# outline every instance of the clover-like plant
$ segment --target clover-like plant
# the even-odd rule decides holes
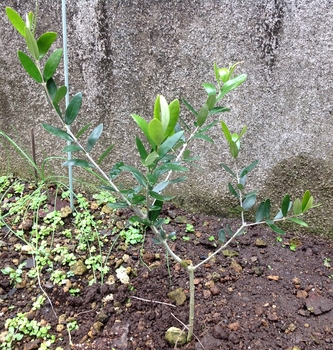
[[[59,138],[73,143],[63,148],[65,152],[71,151],[83,155],[63,163],[67,165],[78,166],[88,169],[93,168],[103,183],[103,188],[117,194],[118,201],[107,204],[113,208],[131,208],[134,214],[130,222],[138,222],[150,228],[157,243],[162,245],[167,252],[176,262],[180,263],[189,274],[190,296],[190,308],[187,341],[191,340],[193,334],[194,318],[194,271],[206,263],[223,249],[238,235],[244,232],[246,228],[256,224],[267,223],[275,232],[283,233],[273,222],[287,219],[302,225],[307,225],[295,217],[303,214],[313,206],[313,198],[307,190],[302,200],[296,200],[293,205],[288,194],[283,199],[280,212],[271,220],[270,215],[271,208],[269,198],[257,206],[255,223],[246,223],[243,214],[255,205],[257,195],[253,192],[245,193],[246,176],[256,166],[258,161],[253,162],[238,172],[233,170],[223,163],[222,167],[235,178],[235,185],[229,183],[229,190],[238,199],[242,221],[240,227],[234,232],[228,227],[219,233],[220,246],[206,259],[194,265],[184,260],[170,248],[169,241],[173,239],[176,233],[167,234],[163,228],[164,220],[160,215],[164,202],[173,198],[162,193],[168,186],[186,180],[185,176],[174,176],[175,173],[184,173],[190,171],[189,165],[199,158],[191,156],[188,146],[194,139],[202,139],[209,142],[214,142],[207,132],[220,121],[214,117],[217,113],[228,112],[229,108],[219,105],[220,99],[246,81],[246,74],[233,75],[238,63],[226,68],[220,68],[214,63],[216,84],[202,83],[208,97],[198,111],[186,100],[182,101],[194,117],[193,125],[189,125],[180,118],[180,102],[176,99],[169,104],[162,95],[157,96],[154,106],[153,118],[149,121],[133,113],[132,117],[146,139],[136,136],[135,140],[142,166],[138,168],[118,161],[108,173],[101,168],[101,163],[114,146],[109,146],[101,155],[98,160],[94,159],[91,152],[103,132],[103,124],[96,126],[89,135],[86,142],[81,141],[83,134],[90,128],[91,124],[84,126],[75,136],[69,127],[76,119],[82,104],[82,93],[76,93],[65,110],[61,111],[60,104],[67,91],[66,86],[57,86],[53,77],[62,56],[62,49],[56,49],[43,64],[43,60],[57,36],[54,32],[47,32],[35,39],[36,18],[32,12],[28,14],[26,23],[13,9],[7,7],[6,10],[9,20],[25,40],[28,50],[28,55],[18,50],[18,57],[23,67],[32,78],[43,87],[49,104],[53,108],[62,128],[44,123],[43,127],[49,132]],[[231,134],[226,124],[222,122],[222,130],[230,148],[230,153],[236,162],[240,149],[241,139],[245,132],[245,127],[239,134]],[[129,172],[135,180],[135,185],[126,189],[118,187],[114,181],[123,172]],[[295,214],[287,216],[292,207]]]

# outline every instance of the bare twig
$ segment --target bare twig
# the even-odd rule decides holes
[[[138,299],[139,300],[152,303],[156,303],[165,305],[173,307],[177,308],[176,307],[176,306],[172,304],[158,301],[150,300],[145,299],[133,296],[130,296],[130,298]]]

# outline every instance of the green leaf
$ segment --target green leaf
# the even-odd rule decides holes
[[[160,146],[164,139],[164,131],[162,123],[157,119],[152,119],[149,124],[148,127],[149,136],[154,143],[155,145]]]
[[[43,76],[44,76],[44,80],[47,81],[52,77],[56,70],[58,66],[62,56],[63,50],[61,49],[56,49],[50,56],[46,62],[44,67]]]
[[[242,184],[238,183],[237,185],[237,189],[240,189],[238,190],[242,191],[244,190],[244,186]]]
[[[256,216],[255,220],[256,220],[255,222],[257,223],[262,221],[265,217],[266,212],[265,209],[265,202],[262,202],[258,207],[256,212]]]
[[[250,196],[249,196],[243,201],[242,206],[244,210],[248,210],[255,204],[256,200],[256,196],[255,194]]]
[[[116,209],[127,208],[129,205],[125,202],[117,202],[113,203],[109,202],[111,203],[107,203],[107,206],[111,208]]]
[[[209,108],[207,104],[205,104],[200,110],[197,116],[197,121],[196,119],[197,125],[198,127],[202,126],[205,122],[208,116]]]
[[[237,175],[226,165],[222,163],[221,164],[220,163],[221,167],[235,178],[237,179]]]
[[[146,198],[144,195],[138,194],[140,195],[135,195],[131,198],[131,202],[132,204],[137,205],[141,203],[145,202]]]
[[[297,218],[287,218],[287,220],[291,221],[299,225],[306,227],[308,227],[308,224],[305,222]]]
[[[308,211],[312,207],[314,199],[313,198],[311,195],[309,190],[308,190],[304,193],[302,201],[302,213],[304,213]]]
[[[32,56],[36,61],[39,59],[39,52],[38,48],[37,43],[31,31],[26,27],[25,28],[25,38],[28,49],[28,50]]]
[[[63,130],[48,124],[42,124],[43,128],[50,133],[58,137],[67,141],[73,141],[72,137],[66,132]]]
[[[57,87],[53,79],[51,77],[47,82],[46,84],[47,90],[49,94],[52,101],[53,101],[56,95],[57,91]]]
[[[217,114],[227,112],[231,111],[230,110],[230,108],[220,106],[220,108],[218,105],[217,107],[213,107],[209,112],[209,114]]]
[[[279,210],[279,211],[276,215],[273,220],[278,220],[283,218],[283,215],[281,210]]]
[[[246,80],[247,76],[248,75],[242,74],[240,75],[227,81],[223,86],[220,93],[217,98],[217,100],[219,100],[225,96],[228,93],[240,85]]]
[[[288,212],[290,208],[290,204],[292,204],[290,200],[290,197],[288,193],[283,199],[282,201],[281,208],[282,216],[285,217],[286,217]]]
[[[72,98],[68,106],[67,107],[65,114],[65,124],[67,125],[71,125],[74,121],[78,114],[82,104],[82,94],[83,93],[79,92]]]
[[[139,170],[132,166],[127,166],[123,165],[121,168],[122,170],[130,172],[132,175],[138,182],[141,186],[146,187],[147,187],[146,179],[145,177]]]
[[[230,142],[229,140],[230,152],[231,154],[234,159],[236,159],[238,156],[239,151],[239,147],[238,147],[237,143],[231,140]]]
[[[123,162],[119,162],[115,164],[110,171],[109,176],[111,180],[115,179],[122,171],[122,166],[123,168],[124,164]]]
[[[226,124],[222,121],[221,120],[221,124],[222,130],[227,141],[230,142],[232,139],[231,134]]]
[[[152,165],[159,156],[154,150],[153,152],[151,152],[143,162],[142,162],[144,166],[148,167]]]
[[[275,225],[273,221],[271,220],[266,220],[266,224],[275,232],[279,234],[285,234],[285,231],[284,231]]]
[[[170,183],[169,181],[163,181],[161,182],[154,187],[153,190],[154,192],[159,193],[163,191]]]
[[[205,132],[209,130],[217,124],[218,124],[218,122],[220,121],[216,120],[211,123],[202,128],[199,129],[200,134],[201,133]]]
[[[160,96],[159,94],[156,98],[154,106],[154,118],[159,120],[160,122],[161,118],[160,111],[161,111],[160,106]]]
[[[183,102],[188,109],[196,116],[198,115],[198,113],[190,104],[186,99],[182,99]]]
[[[293,207],[293,211],[295,215],[300,215],[302,212],[302,204],[300,200],[301,199],[296,199],[294,202]]]
[[[159,101],[160,99],[160,109],[161,107],[160,121],[162,125],[164,134],[164,139],[168,135],[165,135],[166,132],[169,124],[170,119],[170,115],[169,108],[168,104],[165,98],[161,95]]]
[[[73,144],[72,145],[68,145],[64,147],[63,151],[66,152],[70,152],[83,151],[81,147],[79,145]]]
[[[239,198],[239,195],[230,182],[228,184],[228,188],[231,194],[235,196],[237,198]]]
[[[220,242],[225,243],[226,239],[226,234],[224,230],[222,229],[221,229],[218,234],[218,239]]]
[[[91,151],[95,145],[102,133],[103,129],[103,124],[101,123],[92,131],[88,138],[86,148],[87,153],[91,152]]]
[[[167,137],[174,133],[174,131],[178,121],[180,110],[180,104],[178,99],[174,99],[169,105],[169,123],[167,128],[165,132],[165,137]]]
[[[239,134],[239,139],[241,139],[241,138],[245,133],[247,130],[247,126],[244,126],[241,131],[240,136]]]
[[[213,143],[214,143],[214,140],[205,134],[198,132],[192,137],[195,138],[202,139],[208,142]]]
[[[155,169],[154,174],[155,175],[158,177],[165,173],[166,172],[170,171],[174,171],[185,172],[189,170],[187,167],[182,166],[175,162],[168,162],[170,163],[166,163]]]
[[[149,134],[148,129],[148,124],[146,120],[140,116],[133,114],[131,115],[133,119],[137,124],[140,128],[142,130],[151,146],[155,149],[156,147],[155,143],[154,143]]]
[[[153,191],[149,191],[149,195],[153,198],[160,201],[166,201],[170,200],[174,198],[174,196],[163,196],[158,193]]]
[[[244,176],[239,178],[239,183],[244,186],[242,187],[246,187],[245,186],[247,176],[245,174]]]
[[[41,83],[42,83],[43,80],[41,74],[39,70],[35,64],[31,59],[31,58],[21,51],[18,51],[18,57],[20,61],[21,64],[26,71],[36,82]]]
[[[67,92],[67,87],[65,86],[61,86],[57,91],[53,99],[56,103],[58,103],[66,96]],[[51,77],[50,81],[52,79]]]
[[[115,145],[110,145],[102,154],[99,158],[97,162],[97,163],[99,166],[102,162],[108,155],[112,150],[114,146]]]
[[[256,166],[259,162],[259,160],[257,160],[253,162],[248,166],[241,170],[240,175],[240,177],[242,177],[246,175],[256,167]]]
[[[214,85],[210,83],[203,83],[202,85],[206,91],[207,94],[210,95],[214,95],[215,97],[216,93],[216,89]]]
[[[83,135],[86,130],[92,125],[92,123],[88,123],[88,124],[81,128],[77,134],[76,135],[77,140],[81,135]]]
[[[206,101],[207,107],[208,105],[208,110],[211,111],[215,105],[216,101],[216,97],[215,95],[212,95],[208,96],[208,97]],[[209,112],[208,114],[210,114]]]
[[[10,7],[6,7],[6,13],[9,20],[15,29],[24,37],[25,37],[25,28],[26,26],[24,21],[18,13]]]
[[[161,211],[163,205],[163,201],[157,200],[156,200],[154,204],[154,208],[156,209],[150,209],[148,212],[148,218],[151,222],[155,222],[159,215]]]
[[[62,164],[64,165],[62,166],[76,166],[84,168],[94,168],[94,165],[85,160],[79,159],[71,159]]]
[[[39,37],[37,41],[37,44],[39,52],[39,59],[43,58],[48,51],[51,46],[56,39],[57,37],[57,33],[53,32],[46,32]]]
[[[166,139],[160,147],[158,151],[158,154],[160,158],[163,158],[175,145],[181,138],[183,135],[183,131],[179,131]]]

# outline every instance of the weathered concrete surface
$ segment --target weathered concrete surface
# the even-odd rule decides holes
[[[309,188],[324,205],[314,213],[312,221],[318,232],[333,235],[332,184],[331,176],[333,157],[331,130],[333,116],[332,78],[333,48],[332,40],[333,8],[330,1],[262,0],[212,1],[208,0],[156,1],[150,0],[94,1],[68,1],[68,33],[71,93],[83,91],[84,103],[79,127],[89,120],[105,123],[104,144],[115,143],[115,149],[107,167],[122,158],[133,165],[136,161],[134,143],[135,127],[129,115],[135,113],[150,119],[154,100],[157,94],[162,94],[169,100],[184,97],[198,107],[203,103],[205,94],[200,86],[203,81],[213,82],[214,78],[212,67],[215,60],[220,66],[239,61],[245,61],[237,71],[248,74],[248,81],[226,99],[225,104],[232,107],[232,112],[221,116],[233,130],[239,131],[244,124],[249,126],[242,158],[245,164],[259,157],[261,164],[250,178],[253,188],[261,187],[262,198],[277,192],[279,199],[288,191],[295,195]],[[16,57],[16,50],[23,47],[21,38],[11,27],[4,16],[0,16],[2,33],[0,40],[0,129],[29,147],[29,127],[36,124],[39,159],[45,154],[61,154],[61,144],[42,131],[39,124],[46,119],[51,122],[54,117],[45,105],[42,92],[24,73]],[[181,189],[180,201],[198,209],[227,213],[230,201],[226,197],[227,178],[218,164],[229,161],[220,131],[217,127],[211,134],[218,141],[213,146],[199,141],[193,147],[193,153],[202,154],[201,170],[196,170]],[[61,33],[61,1],[41,1],[39,32],[53,30]],[[14,7],[21,15],[34,8],[35,0],[21,1],[8,0],[5,5]],[[12,171],[22,174],[25,170],[19,159],[12,154]],[[190,121],[190,115],[184,110],[181,115]],[[54,162],[56,172],[61,172],[58,162]],[[2,171],[6,171],[5,162],[1,162]],[[6,154],[3,149],[0,156],[5,160]]]

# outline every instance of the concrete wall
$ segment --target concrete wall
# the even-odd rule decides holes
[[[68,22],[68,41],[70,72],[70,90],[72,94],[82,90],[84,97],[80,126],[91,120],[105,123],[104,144],[115,143],[115,150],[106,168],[122,158],[132,165],[136,163],[134,140],[137,131],[129,114],[134,113],[151,119],[153,102],[157,94],[162,94],[169,100],[185,97],[196,107],[200,107],[206,97],[200,83],[214,81],[213,62],[223,67],[237,61],[245,61],[236,72],[249,74],[247,82],[227,97],[224,103],[232,108],[231,112],[221,116],[234,131],[239,131],[244,124],[248,126],[242,158],[245,164],[260,158],[260,165],[250,178],[253,189],[261,187],[260,196],[280,198],[287,192],[296,195],[309,188],[323,205],[312,214],[313,231],[333,235],[333,213],[332,206],[333,188],[332,173],[333,153],[331,131],[332,127],[333,99],[331,91],[333,87],[333,9],[331,1],[319,0],[234,0],[112,0],[68,0],[67,4]],[[0,42],[0,129],[29,146],[30,125],[35,125],[39,157],[45,154],[61,154],[61,145],[52,137],[44,133],[38,125],[45,120],[51,122],[54,117],[45,105],[43,93],[25,74],[18,63],[16,50],[25,48],[21,39],[2,14],[0,18],[1,31]],[[230,162],[218,127],[210,133],[218,141],[213,145],[199,141],[192,147],[193,153],[202,154],[201,170],[196,170],[185,185],[181,187],[179,202],[198,209],[227,213],[230,206],[226,186],[228,179],[219,166],[221,162]],[[40,1],[38,32],[53,30],[61,34],[61,1]],[[34,8],[35,0],[8,0],[2,7],[11,6],[23,15]],[[11,170],[22,175],[26,168],[12,155]],[[183,109],[182,116],[189,121],[191,116]],[[61,172],[59,162],[54,162],[55,170]],[[5,162],[1,162],[2,172],[6,171]],[[3,148],[1,155],[3,160],[7,159]],[[57,45],[62,46],[61,35]],[[63,79],[60,71],[58,79]]]

